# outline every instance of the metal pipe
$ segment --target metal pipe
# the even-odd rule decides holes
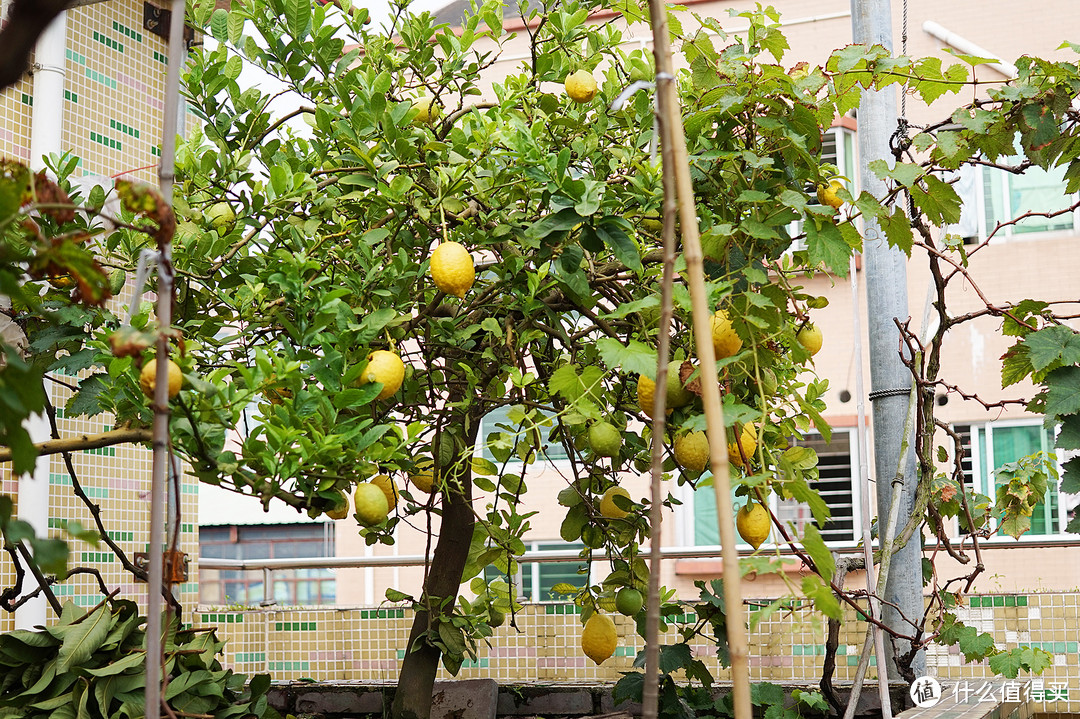
[[[994,58],[996,62],[987,63],[988,66],[994,69],[1009,79],[1015,79],[1018,75],[1018,70],[1016,66],[1010,63],[1000,60],[997,54],[991,52],[962,36],[945,28],[934,21],[924,21],[922,28],[928,34],[965,54],[985,58]]]
[[[45,169],[44,156],[62,153],[62,137],[64,122],[64,92],[66,76],[67,12],[61,12],[43,32],[35,47],[33,75],[33,107],[31,115],[30,168],[35,172]],[[38,537],[48,536],[50,456],[38,456],[33,471],[18,477],[17,499],[18,518],[29,523]],[[14,612],[15,629],[29,629],[46,624],[47,606],[45,596],[39,595],[21,606]],[[35,414],[25,420],[24,425],[34,444],[51,439],[51,426],[45,414]],[[27,586],[26,591],[33,591],[34,586]]]
[[[160,243],[158,262],[159,276],[158,299],[156,311],[159,329],[157,343],[157,372],[154,396],[153,451],[149,537],[149,552],[145,707],[146,719],[159,719],[161,707],[163,551],[164,547],[165,501],[168,466],[169,387],[168,374],[169,337],[164,332],[171,327],[173,295],[171,253],[171,242]],[[171,205],[175,167],[175,148],[179,100],[179,79],[185,52],[183,37],[185,21],[185,0],[173,0],[169,42],[169,62],[166,79],[163,117],[161,165],[159,171],[159,185],[163,200]]]
[[[908,517],[914,510],[916,485],[914,453],[907,452],[901,464],[901,429],[904,425],[912,379],[900,356],[901,341],[893,318],[906,319],[909,315],[906,281],[906,256],[901,250],[889,247],[876,221],[866,217],[864,235],[865,281],[867,290],[871,388],[878,508],[891,507],[893,491],[892,479],[901,465],[903,483],[898,486],[901,514]],[[864,91],[857,114],[861,189],[879,198],[885,197],[887,189],[883,180],[870,170],[870,163],[879,159],[892,161],[889,139],[897,127],[896,88],[890,87],[881,91]],[[903,615],[916,618],[923,612],[920,541],[908,542],[892,559],[893,573],[889,576],[882,618],[888,626],[904,629]],[[893,49],[890,0],[851,0],[854,43],[883,45],[890,53]],[[925,653],[919,652],[911,666],[916,675],[925,674]],[[896,677],[896,669],[891,659],[887,666],[890,677]],[[899,653],[907,651],[906,642],[900,642]]]

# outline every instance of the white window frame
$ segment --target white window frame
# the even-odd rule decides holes
[[[839,540],[830,540],[825,543],[832,547],[848,547],[857,544],[861,538],[862,516],[862,493],[865,489],[860,477],[860,465],[858,431],[856,426],[834,427],[831,434],[848,433],[849,444],[852,520],[852,532],[850,538]],[[696,490],[685,484],[678,487],[674,494],[681,504],[675,508],[675,540],[678,545],[685,548],[705,548],[714,547],[719,551],[719,545],[700,545],[696,543],[696,531],[695,498],[696,492],[707,492],[711,495],[713,487]],[[774,514],[778,511],[780,500],[774,493],[769,496],[769,505]],[[737,545],[740,550],[752,551],[750,545],[740,538]],[[768,541],[776,542],[782,541],[774,527]]]
[[[972,184],[971,195],[960,198],[966,203],[973,202],[978,232],[977,237],[979,242],[984,242],[994,228],[987,218],[987,202],[1002,208],[1001,216],[1005,218],[1013,218],[1018,211],[1013,210],[1009,188],[1009,181],[1013,174],[1004,170],[978,165],[969,168],[976,174]],[[1017,232],[1015,225],[1006,226],[990,240],[991,244],[1002,242],[1065,236],[1080,233],[1080,208],[1072,211],[1072,227],[1037,231]],[[992,173],[1000,174],[1004,180],[998,187],[995,193],[987,193],[987,184],[992,183]],[[1080,193],[1069,194],[1062,192],[1063,204],[1074,202],[1080,197]],[[1023,156],[1019,155],[1004,162],[1023,162]],[[1031,167],[1032,170],[1042,171],[1041,168]],[[951,229],[946,226],[946,233]]]
[[[855,141],[856,131],[839,123],[831,127],[823,133],[823,137],[832,135],[835,152],[831,155],[822,154],[822,162],[836,165],[840,172],[849,178],[847,186],[850,193],[854,194],[857,180],[854,176],[857,169],[857,145]],[[805,239],[794,239],[786,254],[806,249]],[[803,220],[798,220],[790,224],[788,230],[793,237],[802,233]],[[851,152],[848,153],[846,139],[851,137]]]
[[[964,477],[965,486],[996,501],[996,487],[992,473],[996,465],[993,453],[993,434],[995,429],[1002,430],[1020,427],[1043,427],[1043,418],[1024,418],[1022,419],[996,420],[985,422],[954,422],[954,427],[963,426],[969,428],[969,444],[967,448],[971,463],[971,478]],[[1074,537],[1063,530],[1068,523],[1068,498],[1077,496],[1063,493],[1053,485],[1054,477],[1049,477],[1050,488],[1057,489],[1056,532],[1044,534],[1025,533],[1017,540],[1010,536],[996,533],[982,542],[1014,544],[1018,541],[1075,541]],[[1053,456],[1060,477],[1065,459],[1064,452],[1054,447],[1054,437],[1051,433],[1046,451]],[[979,451],[978,432],[984,435],[985,456]],[[953,538],[960,538],[959,527],[953,521]],[[990,517],[991,527],[996,530],[999,524],[996,518]]]

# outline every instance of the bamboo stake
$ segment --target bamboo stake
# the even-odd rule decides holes
[[[747,641],[731,495],[725,423],[721,404],[715,354],[712,342],[711,316],[704,279],[703,258],[698,230],[698,222],[679,103],[675,82],[666,15],[666,5],[656,0],[650,0],[650,17],[653,31],[658,109],[664,158],[671,157],[670,166],[665,160],[664,175],[673,174],[683,236],[683,252],[686,263],[692,305],[694,332],[699,362],[711,466],[716,496],[722,553],[726,622],[731,661],[735,719],[751,719],[751,710]],[[664,392],[665,388],[658,386],[657,393]]]
[[[158,321],[155,388],[153,402],[154,415],[152,444],[153,448],[149,545],[145,719],[159,719],[162,699],[162,601],[165,504],[165,490],[168,468],[169,419],[168,372],[169,340],[166,332],[172,324],[173,282],[170,234],[159,245],[158,269],[159,281],[156,312]],[[177,131],[179,99],[179,77],[184,56],[183,33],[185,22],[185,0],[173,0],[169,41],[169,57],[164,100],[161,163],[159,167],[159,184],[163,201],[172,204],[173,183],[175,176],[175,143]]]
[[[662,556],[661,549],[663,441],[666,421],[666,393],[670,346],[670,325],[673,312],[672,291],[676,254],[675,231],[677,204],[673,167],[674,158],[669,142],[662,145],[662,178],[664,193],[663,210],[663,267],[657,372],[652,412],[651,463],[650,554],[645,645],[646,658],[642,705],[642,719],[656,719],[658,714],[660,583]]]

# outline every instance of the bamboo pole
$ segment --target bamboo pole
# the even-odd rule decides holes
[[[642,719],[655,719],[658,715],[660,585],[662,558],[661,526],[662,518],[662,457],[666,418],[666,393],[670,346],[670,326],[673,312],[672,301],[672,289],[676,256],[675,234],[677,206],[673,167],[674,158],[669,142],[662,145],[662,178],[664,197],[662,212],[663,220],[663,266],[657,372],[652,412],[651,462],[650,547],[649,577],[645,640],[645,680],[643,688]]]
[[[721,404],[715,354],[712,342],[711,312],[705,286],[702,254],[695,203],[673,66],[666,15],[666,5],[656,0],[650,0],[650,16],[654,41],[658,111],[665,162],[664,175],[673,174],[683,237],[683,249],[692,304],[694,333],[697,349],[710,455],[710,462],[716,496],[722,554],[726,623],[730,653],[735,719],[751,719],[751,710],[747,641],[731,495],[725,423]],[[658,386],[657,393],[663,393],[666,388]]]
[[[169,337],[166,333],[172,324],[173,274],[171,259],[171,232],[159,244],[158,270],[159,280],[156,311],[158,323],[155,388],[153,401],[154,417],[152,428],[153,459],[152,464],[149,544],[145,719],[159,719],[162,699],[162,598],[165,507],[165,486],[168,479],[169,410],[168,377]],[[159,184],[163,201],[171,205],[175,167],[175,144],[177,131],[179,99],[179,77],[184,56],[183,33],[185,22],[185,0],[173,0],[169,41],[169,56],[164,99],[161,163],[159,167]]]

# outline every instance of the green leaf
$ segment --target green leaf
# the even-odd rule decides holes
[[[84,664],[91,655],[100,648],[108,634],[112,617],[106,605],[102,605],[77,623],[60,628],[62,636],[62,644],[58,652],[57,669],[59,673],[67,672],[74,667]]]
[[[1045,383],[1048,389],[1047,394],[1045,413],[1052,417],[1074,414],[1080,412],[1080,367],[1070,366],[1054,370],[1046,376]]]
[[[906,163],[898,163],[892,167],[888,162],[882,159],[870,161],[867,167],[881,179],[892,179],[904,186],[910,188],[925,174],[925,169],[918,165]]]
[[[1028,354],[1032,367],[1036,371],[1040,371],[1055,363],[1070,364],[1080,363],[1080,335],[1067,326],[1059,325],[1053,325],[1027,335],[1023,343],[1028,347]]]
[[[285,0],[285,15],[286,25],[290,34],[294,40],[302,40],[307,36],[310,23],[311,5],[309,0]]]
[[[802,587],[803,593],[812,600],[816,609],[831,618],[839,620],[843,618],[842,610],[838,600],[831,590],[817,574],[808,574],[803,578]]]
[[[624,230],[620,223],[625,221],[620,218],[604,218],[601,222],[597,223],[594,228],[597,234],[612,251],[616,258],[628,268],[636,273],[642,273],[642,266],[639,251],[635,242]]]
[[[804,548],[813,561],[818,572],[826,582],[831,581],[835,573],[835,558],[826,545],[817,527],[813,524],[807,524],[805,528],[802,543]]]
[[[932,174],[928,174],[923,178],[923,182],[911,187],[911,198],[916,207],[935,225],[955,224],[960,220],[962,200],[950,184],[944,182]]]
[[[847,277],[849,266],[850,248],[845,241],[839,228],[829,219],[820,219],[820,227],[816,218],[805,225],[808,256],[810,263],[815,266],[824,266],[842,277]]]
[[[900,207],[896,207],[891,214],[883,214],[879,220],[880,226],[890,247],[899,248],[910,258],[914,238],[910,219]]]
[[[555,213],[546,216],[531,225],[527,231],[527,235],[535,238],[542,239],[555,232],[569,230],[581,223],[583,219],[573,208],[565,208]]]
[[[657,355],[654,349],[636,340],[630,340],[628,344],[624,345],[615,338],[605,337],[597,340],[596,345],[597,350],[606,365],[613,368],[620,368],[623,373],[636,373],[651,378],[655,377],[657,369]]]
[[[809,506],[816,522],[820,526],[825,526],[832,513],[827,504],[820,494],[809,486],[805,479],[800,476],[796,476],[783,482],[782,489],[793,498]]]

